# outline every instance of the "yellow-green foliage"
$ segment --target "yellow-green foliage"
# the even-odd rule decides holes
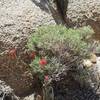
[[[60,43],[68,44],[66,45],[75,51],[75,52],[86,53],[87,51],[88,46],[87,43],[82,40],[83,37],[88,35],[89,34],[94,32],[90,29],[92,28],[86,27],[85,27],[78,29],[67,29],[66,27],[62,26],[57,26],[59,25],[53,26],[53,25],[51,26],[43,26],[37,29],[31,36],[29,40],[28,45],[29,49],[34,50],[35,50],[35,46],[33,45],[35,45],[40,48],[46,49],[48,50],[53,48],[54,46],[55,48],[55,44]]]

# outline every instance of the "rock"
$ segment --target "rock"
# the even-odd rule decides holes
[[[3,100],[19,100],[19,99],[14,93],[12,88],[6,84],[5,83],[5,82],[0,80],[0,99]]]
[[[93,63],[96,63],[97,57],[95,54],[91,53],[90,61]]]
[[[24,98],[23,100],[34,100],[34,94],[30,95]]]
[[[87,67],[89,67],[93,66],[92,62],[88,59],[86,59],[83,61],[83,65]]]
[[[95,64],[94,65],[95,68],[98,73],[99,78],[98,81],[100,78],[100,57],[97,57],[96,61],[98,62]]]

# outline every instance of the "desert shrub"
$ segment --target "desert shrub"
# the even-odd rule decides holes
[[[30,37],[28,44],[29,49],[34,50],[36,50],[36,45],[39,49],[40,48],[48,50],[54,48],[56,48],[55,45],[61,43],[67,44],[70,48],[74,49],[74,51],[82,53],[82,56],[86,51],[88,46],[86,42],[82,41],[82,38],[87,35],[91,33],[93,33],[93,32],[89,27],[85,27],[78,29],[66,29],[66,27],[60,26],[44,26],[39,28],[31,35],[31,39]]]
[[[33,73],[38,73],[39,76],[42,77],[41,79],[43,79],[44,76],[49,74],[49,75],[51,74],[58,69],[63,66],[67,66],[70,63],[75,60],[74,64],[74,68],[78,63],[79,60],[79,63],[81,59],[89,56],[88,44],[84,41],[83,42],[83,37],[87,36],[88,35],[93,32],[90,27],[85,27],[78,29],[67,29],[66,27],[59,25],[61,26],[56,25],[56,26],[51,25],[53,26],[43,26],[38,28],[30,37],[28,43],[28,48],[33,51],[36,52],[36,56],[32,63],[30,65],[33,70]],[[41,67],[41,64],[39,62],[43,57],[47,62],[47,64],[45,64],[45,68],[43,69],[39,68]]]

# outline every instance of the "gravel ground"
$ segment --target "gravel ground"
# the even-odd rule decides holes
[[[85,26],[87,24],[94,27],[92,28],[95,28],[95,26],[99,27],[97,26],[99,25],[92,25],[89,23],[90,21],[88,23],[87,21],[88,19],[92,19],[93,20],[93,21],[92,22],[95,24],[95,22],[93,22],[94,21],[97,21],[97,19],[100,23],[100,0],[69,0],[69,4],[67,14],[68,18],[72,21],[72,25],[75,26],[79,27],[80,26]],[[99,26],[100,28],[100,25]]]
[[[72,18],[76,20],[79,18],[83,18],[85,17],[82,15],[88,16],[86,17],[90,18],[94,17],[95,20],[95,18],[98,14],[100,18],[100,0],[69,0],[68,13],[69,18]]]

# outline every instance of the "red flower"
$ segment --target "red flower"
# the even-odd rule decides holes
[[[49,80],[49,76],[47,74],[45,77],[44,75],[44,80],[47,81]]]
[[[9,57],[12,59],[16,59],[16,49],[14,48],[15,49],[11,49],[9,52]]]
[[[43,59],[40,59],[39,64],[43,66],[47,64],[47,60],[45,58],[41,58]]]
[[[35,55],[36,55],[34,51],[30,54],[30,58],[33,59],[35,59]]]

